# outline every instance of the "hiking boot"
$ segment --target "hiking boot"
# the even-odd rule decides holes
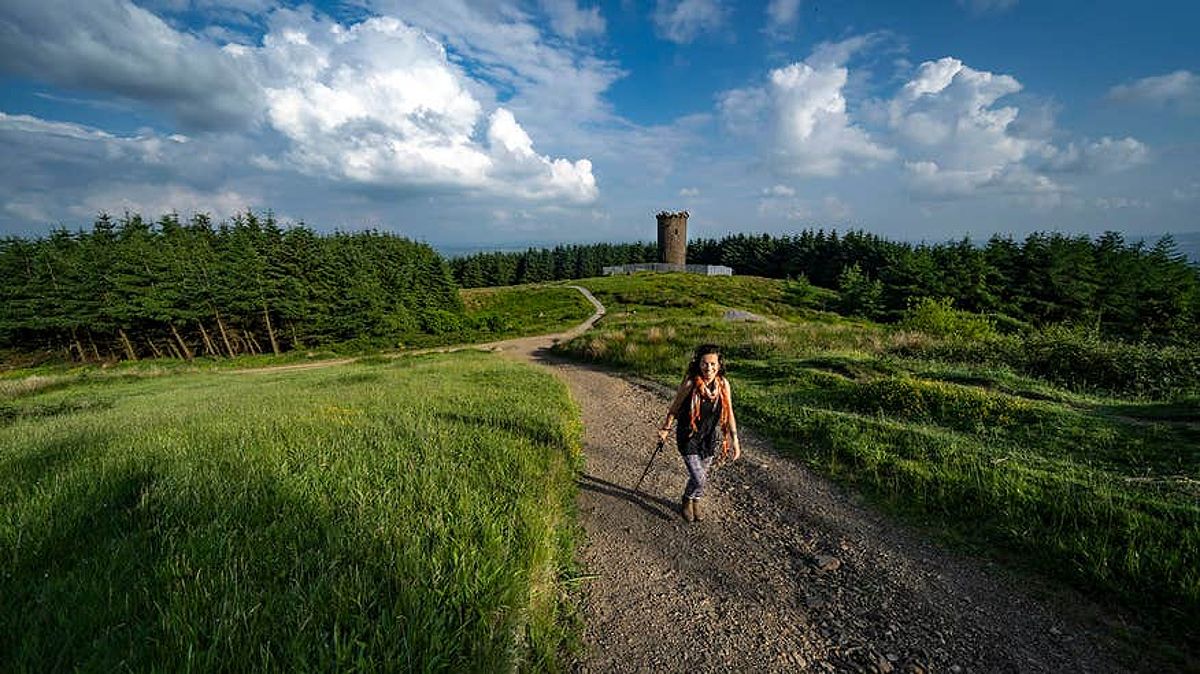
[[[699,498],[691,499],[691,510],[693,519],[698,522],[704,520],[701,510]]]
[[[686,496],[682,497],[681,513],[685,521],[690,522],[695,521],[694,508],[694,500]]]

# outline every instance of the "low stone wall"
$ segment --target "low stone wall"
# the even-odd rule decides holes
[[[730,276],[734,273],[730,267],[718,265],[677,264],[658,263],[640,263],[615,266],[607,266],[602,269],[604,276],[629,274],[640,272],[681,272],[713,276]]]

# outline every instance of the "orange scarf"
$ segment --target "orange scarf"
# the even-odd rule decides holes
[[[717,400],[719,407],[718,423],[722,431],[723,439],[720,459],[724,460],[728,453],[729,448],[731,407],[729,396],[724,394],[727,384],[723,377],[718,376],[715,380],[716,384],[716,391],[710,391],[707,385],[700,376],[694,377],[690,403],[690,426],[692,433],[697,432],[701,411],[702,402]]]

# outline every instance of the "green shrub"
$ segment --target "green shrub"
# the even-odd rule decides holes
[[[801,274],[793,280],[786,280],[782,286],[782,297],[784,302],[794,307],[810,309],[824,309],[826,301],[827,291],[823,291],[811,283],[805,275]]]
[[[1015,318],[1003,313],[996,312],[987,314],[987,318],[991,320],[997,332],[1004,335],[1017,335],[1030,333],[1034,331],[1035,327],[1031,324],[1025,321]]]
[[[838,278],[838,289],[841,295],[836,309],[842,314],[852,316],[859,316],[871,319],[878,317],[882,307],[883,286],[879,279],[871,280],[862,270],[858,262],[844,268]]]
[[[1200,350],[1194,348],[1168,347],[1105,341],[1081,332],[1058,327],[1022,335],[997,336],[982,340],[947,339],[930,344],[917,343],[900,345],[890,351],[896,355],[989,367],[1006,367],[1076,391],[1140,398],[1183,395],[1200,391]]]
[[[1145,397],[1161,397],[1195,391],[1200,380],[1200,350],[1103,341],[1071,331],[1052,329],[1026,337],[1023,360],[1020,366],[1024,371],[1074,389],[1110,393],[1115,395]]]
[[[994,320],[984,315],[958,310],[953,307],[953,299],[946,297],[937,298],[923,297],[913,302],[911,301],[900,322],[900,326],[904,329],[923,332],[938,336],[964,340],[984,340],[994,338],[997,334]]]
[[[432,334],[438,335],[458,332],[462,330],[464,325],[462,316],[448,311],[437,309],[425,311],[421,316],[422,331]]]
[[[1037,417],[1033,404],[1019,398],[990,392],[973,387],[901,376],[884,378],[858,385],[847,391],[843,401],[846,407],[863,413],[880,414],[908,420],[929,422],[968,432],[978,432],[1035,421]]]
[[[494,314],[484,314],[471,317],[470,322],[473,328],[481,332],[500,333],[515,327],[505,317]]]

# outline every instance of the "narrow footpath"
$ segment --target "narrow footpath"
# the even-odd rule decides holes
[[[922,672],[1112,672],[1124,669],[1104,648],[1102,638],[1068,617],[1096,610],[1068,591],[1054,591],[1049,601],[1032,597],[1013,574],[984,561],[948,551],[865,506],[852,495],[793,461],[784,459],[742,423],[743,459],[713,472],[705,522],[688,524],[677,515],[677,501],[686,478],[680,458],[670,446],[659,455],[639,493],[632,490],[652,450],[671,392],[659,386],[632,381],[591,366],[555,359],[548,351],[553,342],[585,331],[604,311],[594,297],[578,287],[599,309],[589,322],[564,335],[527,338],[486,345],[506,356],[546,366],[568,385],[583,414],[586,467],[579,478],[579,511],[586,536],[578,555],[584,571],[594,576],[583,587],[583,650],[573,668],[579,672],[641,671],[734,672],[781,671]],[[1073,605],[1066,614],[1050,606]]]

